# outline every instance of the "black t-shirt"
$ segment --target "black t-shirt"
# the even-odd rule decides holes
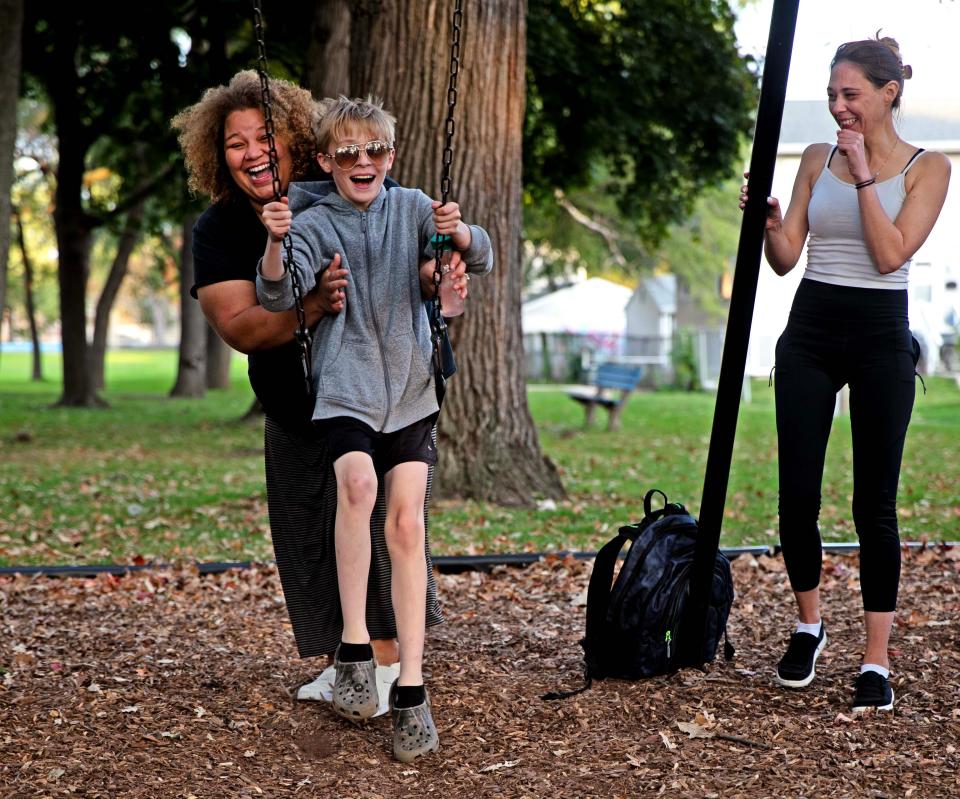
[[[244,280],[255,282],[257,264],[265,248],[267,232],[250,203],[244,200],[227,200],[208,207],[194,226],[193,250],[195,283],[190,292],[196,298],[198,288],[230,280]],[[294,340],[288,343],[272,349],[254,352],[248,355],[248,374],[252,388],[270,417],[286,427],[298,427],[310,423],[314,402],[305,391],[299,347]]]

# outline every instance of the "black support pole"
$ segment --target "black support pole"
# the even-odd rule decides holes
[[[771,191],[799,0],[775,0],[763,71],[755,137],[750,165],[749,198],[743,214],[738,251],[699,518],[699,532],[683,626],[692,633],[682,636],[684,666],[701,666],[706,660],[704,648],[709,600],[713,579],[715,558],[719,547],[724,507],[761,259],[768,196]]]

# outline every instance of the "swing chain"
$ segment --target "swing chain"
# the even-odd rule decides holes
[[[455,0],[455,7],[452,20],[452,35],[449,80],[447,95],[448,105],[448,112],[445,125],[445,143],[442,160],[441,183],[441,203],[446,204],[450,193],[451,183],[450,173],[453,156],[452,142],[455,129],[455,120],[454,113],[457,100],[460,59],[460,38],[462,22],[462,0]],[[435,290],[433,300],[435,315],[440,334],[447,328],[441,312],[440,287],[443,272],[442,265],[443,252],[450,247],[449,239],[441,238],[438,234],[437,241],[435,267],[433,282]]]
[[[275,201],[281,201],[282,189],[279,174],[279,159],[275,142],[275,130],[272,114],[272,103],[269,84],[263,25],[263,18],[260,0],[253,0],[255,35],[258,51],[257,72],[260,84],[262,110],[268,145],[269,163],[272,179],[272,185]],[[301,363],[308,393],[312,393],[313,389],[311,362],[311,336],[306,324],[306,317],[303,304],[303,292],[299,274],[295,263],[290,236],[288,232],[283,239],[285,254],[284,268],[290,275],[298,326],[293,335],[299,346]]]

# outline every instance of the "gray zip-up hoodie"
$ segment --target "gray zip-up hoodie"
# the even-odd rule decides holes
[[[342,256],[342,266],[348,269],[345,311],[322,317],[313,339],[313,369],[317,396],[313,419],[319,420],[342,416],[357,418],[381,433],[395,431],[437,412],[432,363],[432,347],[426,306],[422,298],[419,276],[420,259],[430,252],[430,240],[435,232],[431,199],[419,190],[402,188],[382,189],[364,212],[339,195],[332,182],[291,184],[288,197],[294,217],[290,235],[295,261],[304,291],[309,291],[337,252]],[[256,285],[259,302],[270,311],[282,311],[294,307],[290,274],[274,281],[263,278],[259,268]],[[470,273],[487,274],[493,266],[490,238],[481,227],[471,226],[472,241],[469,250],[461,254]]]

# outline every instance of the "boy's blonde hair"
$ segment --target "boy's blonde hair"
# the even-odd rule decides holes
[[[349,99],[342,95],[335,99],[328,99],[319,104],[318,114],[314,117],[313,130],[319,154],[328,154],[332,145],[351,129],[362,129],[368,131],[392,147],[394,146],[396,118],[383,109],[381,100],[368,95],[366,99]]]

